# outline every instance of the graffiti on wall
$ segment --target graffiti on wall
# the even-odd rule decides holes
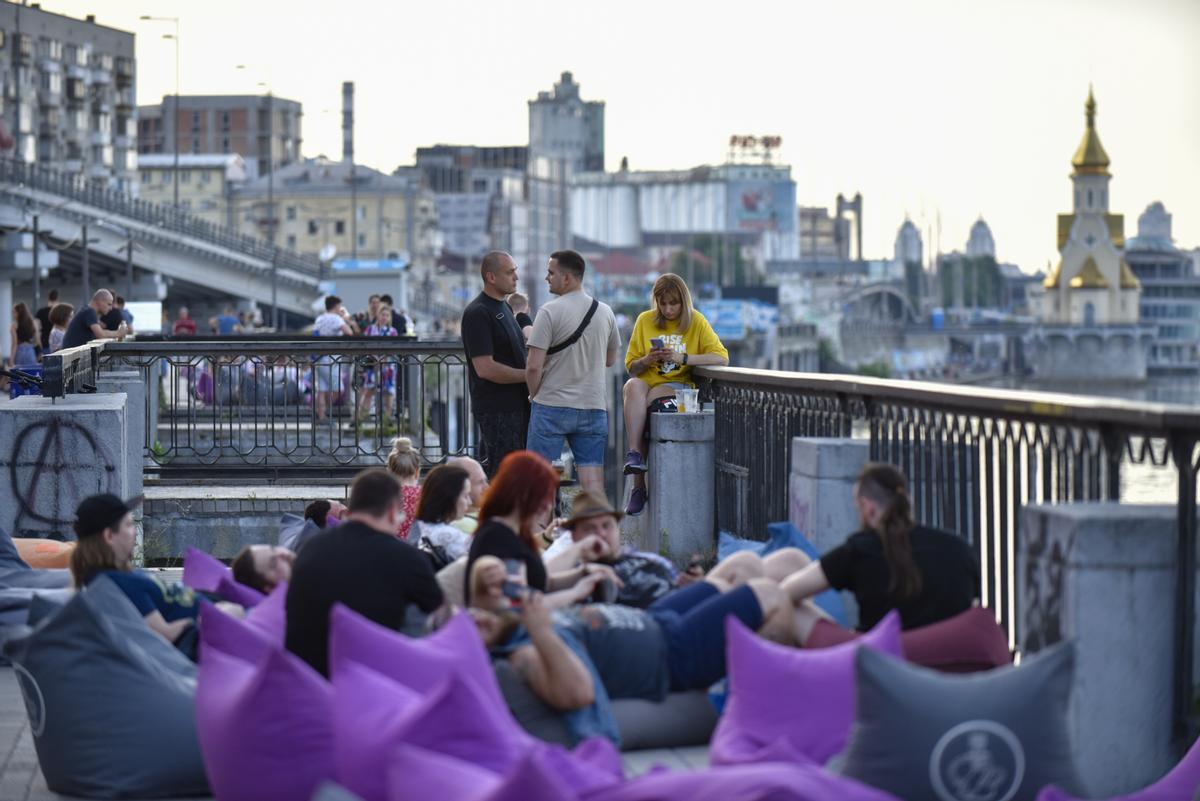
[[[83,424],[62,416],[51,416],[28,424],[18,430],[9,447],[0,452],[0,469],[7,473],[10,496],[15,502],[15,514],[12,519],[11,530],[14,535],[72,539],[71,528],[76,507],[83,498],[99,493],[120,491],[120,480],[112,447]]]

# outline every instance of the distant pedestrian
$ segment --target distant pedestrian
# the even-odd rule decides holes
[[[373,397],[376,391],[380,392],[383,400],[384,413],[380,422],[381,426],[391,419],[394,398],[396,390],[396,378],[397,368],[394,361],[388,361],[389,357],[367,357],[368,364],[362,368],[362,390],[358,403],[356,418],[364,422],[369,416]],[[375,320],[369,324],[363,332],[364,336],[377,337],[398,337],[397,329],[392,326],[392,309],[387,306],[380,306]]]
[[[524,295],[520,293],[515,293],[509,297],[507,301],[513,311],[519,327],[520,327],[527,343],[533,327],[533,320],[529,313],[530,309],[530,304],[528,298]]]
[[[237,333],[241,333],[242,329],[239,319],[234,313],[234,307],[231,305],[226,305],[222,314],[214,317],[210,319],[209,323],[212,333],[224,336],[229,336]]]
[[[367,309],[355,315],[355,323],[360,330],[365,332],[368,327],[375,323],[381,304],[381,295],[377,294],[373,294],[369,296]]]
[[[488,476],[494,475],[501,461],[508,453],[524,449],[528,432],[529,412],[528,390],[526,386],[526,351],[525,342],[512,311],[504,299],[517,288],[517,264],[509,254],[501,251],[493,251],[484,256],[480,268],[483,290],[464,310],[461,325],[462,339],[467,358],[473,416],[480,429]]]
[[[122,320],[127,325],[129,335],[135,333],[134,326],[134,318],[132,312],[126,308],[126,299],[120,296],[116,296],[114,303],[115,307],[119,310]]]
[[[93,296],[88,306],[78,311],[72,318],[63,337],[62,349],[78,347],[96,339],[124,339],[127,329],[123,322],[116,330],[109,330],[103,327],[100,322],[101,316],[109,313],[113,307],[113,295],[108,289],[100,289]]]
[[[189,309],[185,306],[181,306],[178,313],[178,317],[174,323],[173,330],[173,335],[181,335],[194,336],[197,332],[197,328],[196,321],[190,317]]]
[[[52,308],[49,317],[52,328],[49,337],[48,353],[53,353],[61,349],[64,337],[71,318],[74,312],[74,308],[71,304],[59,303]]]
[[[59,294],[57,289],[53,289],[48,293],[47,300],[47,304],[36,311],[35,315],[40,327],[40,342],[43,352],[49,352],[49,336],[52,326],[50,319],[50,312],[57,303]]]
[[[539,310],[529,341],[527,383],[532,402],[527,448],[553,462],[561,458],[565,439],[571,449],[580,483],[584,488],[603,494],[603,468],[608,432],[606,371],[616,362],[621,342],[612,308],[584,293],[583,282],[586,265],[582,255],[569,249],[551,253],[546,279],[551,293],[558,296]]]
[[[326,405],[331,410],[337,395],[341,389],[341,373],[332,354],[318,357],[314,366],[315,384],[315,409],[317,420],[324,420]],[[357,332],[352,319],[344,307],[339,297],[331,295],[325,298],[325,312],[316,318],[313,328],[313,335],[327,337],[354,336]]]
[[[17,368],[34,367],[38,366],[37,345],[39,340],[37,323],[24,303],[16,303],[12,310],[13,322],[10,327],[11,346],[8,366]]]

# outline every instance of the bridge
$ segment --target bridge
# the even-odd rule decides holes
[[[80,281],[84,295],[104,284],[133,296],[135,287],[163,280],[183,283],[188,291],[183,294],[224,302],[233,296],[308,317],[319,294],[320,261],[188,215],[173,207],[139,200],[125,193],[93,184],[81,176],[10,159],[0,159],[0,227],[7,231],[31,231],[31,220],[36,214],[38,234],[59,252],[59,283]]]

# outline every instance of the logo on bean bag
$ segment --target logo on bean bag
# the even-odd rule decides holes
[[[46,721],[46,714],[44,697],[35,679],[23,666],[14,663],[14,669],[25,703],[33,736],[40,737],[44,732]]]
[[[941,801],[1009,801],[1020,787],[1025,772],[1025,756],[1020,742],[1010,729],[994,721],[976,720],[962,723],[952,728],[941,737],[933,750],[930,762],[931,783]]]

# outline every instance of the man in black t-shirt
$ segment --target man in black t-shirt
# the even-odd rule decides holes
[[[126,333],[126,328],[123,322],[114,330],[105,329],[101,324],[101,317],[113,309],[113,295],[108,289],[100,289],[93,296],[88,306],[81,309],[73,316],[64,335],[62,349],[77,347],[97,339],[111,338],[116,339],[123,339]]]
[[[524,337],[505,298],[517,290],[517,265],[509,254],[493,250],[485,256],[481,264],[482,292],[465,308],[461,322],[461,334],[467,357],[473,415],[481,431],[486,459],[484,463],[489,476],[494,475],[502,458],[512,451],[525,449],[530,408],[525,377],[526,351]]]
[[[427,557],[415,548],[393,536],[404,515],[402,493],[396,478],[383,469],[370,469],[358,474],[350,489],[347,519],[340,525],[309,538],[293,564],[286,601],[286,647],[324,675],[328,674],[329,617],[334,603],[340,603],[371,621],[397,631],[405,625],[410,605],[428,615],[442,609],[445,600]]]
[[[53,326],[50,320],[50,312],[53,307],[58,301],[58,293],[57,289],[51,289],[47,297],[47,305],[37,310],[35,316],[40,324],[40,336],[41,346],[43,353],[49,353],[49,336]]]

